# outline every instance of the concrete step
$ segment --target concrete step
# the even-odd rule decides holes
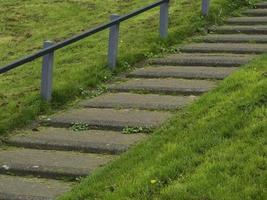
[[[267,2],[261,2],[263,3],[258,3],[256,4],[256,8],[267,8]]]
[[[135,70],[128,75],[129,77],[142,78],[176,78],[195,79],[223,79],[239,68],[223,67],[216,67],[186,66],[160,66],[156,67],[152,66],[153,67],[147,67]]]
[[[231,25],[233,26],[228,25],[225,26],[216,27],[209,29],[213,32],[221,34],[251,34],[255,35],[260,34],[267,34],[267,25],[262,25],[244,26],[237,26]]]
[[[197,53],[199,54],[193,53],[194,54],[186,53],[182,53],[180,54],[175,54],[167,56],[164,58],[160,58],[152,59],[151,58],[150,63],[156,65],[171,65],[178,66],[206,66],[219,67],[217,66],[224,67],[236,67],[241,65],[246,64],[251,60],[252,60],[254,56],[250,55],[226,54],[215,54]]]
[[[50,178],[63,178],[67,178],[72,180],[79,177],[89,175],[92,171],[101,166],[107,163],[116,157],[115,156],[95,154],[90,154],[71,152],[54,151],[42,150],[38,150],[18,148],[13,148],[9,149],[0,151],[0,173],[3,174],[26,175],[30,175],[39,177]]]
[[[76,151],[91,153],[98,153],[119,154],[126,151],[130,146],[141,140],[145,138],[145,134],[123,134],[119,132],[110,131],[92,130],[88,130],[76,132],[69,129],[61,128],[42,127],[37,130],[39,131],[26,131],[20,134],[10,137],[6,142],[7,144],[19,147],[33,148],[38,149],[53,150]]]
[[[29,178],[14,176],[0,175],[0,199],[3,200],[53,200],[60,196],[66,192],[69,191],[72,185],[68,183],[60,181],[54,180],[35,178]]]
[[[235,25],[266,25],[267,23],[267,17],[233,17],[235,18],[230,18],[226,20],[225,19],[226,24]]]
[[[48,125],[56,126],[61,127],[70,127],[74,122],[85,123],[89,127],[96,129],[122,130],[126,127],[135,127],[152,128],[156,128],[171,116],[171,114],[167,112],[145,111],[123,109],[125,110],[108,109],[104,109],[91,108],[87,109],[77,109],[64,112],[66,113],[58,114],[52,116],[48,119],[41,121]]]
[[[245,44],[225,43],[196,43],[194,44],[189,44],[185,46],[180,49],[182,52],[189,53],[228,53],[247,54],[259,54],[267,52],[267,44]]]
[[[250,16],[267,16],[267,9],[263,8],[259,8],[257,9],[249,9],[245,11],[241,12],[245,15]]]
[[[175,79],[170,78],[166,79],[131,79],[125,82],[119,83],[114,84],[109,87],[110,90],[118,92],[128,92],[132,91],[139,92],[164,93],[162,94],[175,94],[198,95],[208,91],[212,89],[216,86],[216,82],[203,80],[195,80]]]
[[[80,104],[85,107],[98,108],[125,108],[123,109],[132,108],[141,109],[162,110],[174,110],[183,107],[191,102],[197,98],[194,96],[171,96],[167,95],[147,94],[122,93],[108,93],[92,99],[86,100]]]
[[[255,35],[237,34],[208,34],[210,35],[200,37],[197,39],[204,41],[202,42],[211,43],[262,43],[267,43],[267,35]]]

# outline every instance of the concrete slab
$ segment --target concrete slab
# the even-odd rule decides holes
[[[81,176],[85,176],[89,175],[92,171],[101,166],[116,158],[115,156],[95,154],[55,151],[42,150],[38,150],[18,148],[3,150],[0,151],[0,173],[3,174],[26,175],[32,175],[40,177],[51,178],[65,178],[74,179]]]
[[[174,110],[178,108],[180,108],[190,103],[197,98],[194,96],[171,96],[167,95],[147,94],[122,93],[107,93],[95,98],[87,100],[86,100],[80,104],[85,107],[98,108],[133,108],[140,109],[163,110]]]
[[[122,130],[126,127],[135,127],[154,128],[159,126],[172,115],[168,112],[149,111],[131,110],[125,109],[121,110],[109,109],[105,109],[89,108],[87,109],[81,109],[71,110],[61,114],[57,114],[53,116],[47,120],[43,120],[43,122],[53,126],[66,127],[71,126],[71,124],[77,122],[86,123],[90,127],[98,129]]]
[[[253,16],[267,16],[267,9],[263,8],[260,8],[256,9],[249,9],[242,12],[244,15]]]
[[[267,35],[255,35],[237,34],[224,34],[226,35],[220,34],[210,34],[206,36],[199,37],[200,40],[203,40],[203,42],[212,43],[267,43]]]
[[[202,80],[193,80],[177,79],[167,78],[165,79],[129,79],[128,81],[111,85],[109,88],[112,91],[124,92],[135,91],[147,92],[154,93],[175,94],[199,95],[212,89],[216,86],[216,82],[212,81]]]
[[[123,134],[119,132],[111,131],[91,130],[75,132],[69,129],[62,128],[42,127],[38,129],[40,131],[25,131],[24,133],[12,136],[7,140],[7,144],[19,147],[33,148],[38,149],[56,150],[73,151],[78,151],[92,153],[102,153],[117,154],[121,153],[125,151],[132,145],[139,141],[143,140],[147,136],[144,134]]]
[[[233,17],[235,18],[230,18],[226,20],[225,21],[226,24],[237,25],[266,25],[267,23],[267,17]]]
[[[57,198],[59,196],[70,190],[70,188],[72,184],[60,181],[52,180],[48,179],[32,178],[27,178],[23,177],[13,176],[0,175],[0,199],[3,200],[53,200]]]
[[[226,43],[196,43],[194,44],[189,44],[181,48],[181,52],[190,53],[228,53],[247,54],[259,54],[266,53],[267,51],[267,44],[246,44]]]
[[[143,78],[175,78],[196,79],[223,79],[235,71],[239,69],[238,68],[224,67],[212,67],[190,66],[182,66],[184,67],[176,66],[160,66],[156,67],[152,66],[151,67],[147,67],[139,69],[137,69],[129,74],[128,76],[130,77]]]
[[[253,56],[249,55],[239,54],[214,54],[208,53],[210,54],[202,53],[182,53],[180,54],[174,54],[164,57],[166,58],[160,58],[152,59],[151,58],[150,63],[156,65],[162,65],[183,66],[206,66],[219,67],[217,66],[224,67],[236,67],[241,65],[246,64],[251,60],[253,59]]]
[[[258,3],[256,4],[256,8],[267,8],[267,2],[261,2],[263,3]]]
[[[254,35],[261,34],[267,34],[267,25],[260,25],[246,26],[230,25],[227,25],[223,26],[212,28],[210,30],[216,33],[223,34],[250,34]]]

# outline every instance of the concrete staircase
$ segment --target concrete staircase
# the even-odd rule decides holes
[[[237,70],[239,66],[247,63],[258,55],[267,51],[267,3],[257,4],[257,9],[248,10],[244,12],[244,17],[233,18],[226,20],[226,25],[210,29],[214,33],[200,38],[200,43],[190,44],[181,48],[180,53],[167,56],[163,58],[149,60],[150,65],[131,72],[120,82],[112,84],[108,87],[108,92],[100,96],[81,102],[78,108],[56,114],[40,122],[40,127],[30,130],[24,130],[6,140],[8,146],[0,151],[0,199],[11,200],[47,200],[54,199],[71,188],[75,180],[88,175],[98,168],[115,159],[133,145],[147,137],[145,133],[133,134],[123,134],[122,131],[127,127],[137,128],[141,127],[145,130],[150,130],[158,127],[172,116],[172,111],[179,109],[192,102],[200,95],[215,88],[218,82]],[[86,130],[76,132],[71,129],[72,124],[78,122],[86,126]]]

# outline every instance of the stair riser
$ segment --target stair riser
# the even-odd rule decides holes
[[[84,177],[88,176],[89,172],[88,174],[82,174],[84,173],[79,174],[65,173],[55,173],[47,171],[36,170],[32,170],[26,167],[14,168],[11,167],[9,170],[5,170],[1,168],[0,169],[0,174],[9,175],[11,174],[17,176],[32,176],[36,177],[54,179],[59,180],[63,180],[74,181],[80,178],[80,177]]]
[[[267,30],[256,30],[252,29],[246,30],[218,30],[220,29],[216,30],[213,32],[220,34],[242,34],[240,33],[245,34],[260,35],[267,35]]]
[[[266,53],[267,51],[259,50],[245,50],[247,49],[240,50],[242,49],[238,50],[228,50],[224,49],[226,50],[220,49],[200,49],[194,48],[196,49],[181,49],[181,52],[188,53],[224,53],[241,54],[259,54]]]
[[[118,89],[110,89],[111,92],[129,92],[146,93],[158,94],[175,95],[195,95],[197,96],[207,92],[209,91],[176,91],[169,89],[171,90],[165,90],[149,89],[143,89],[145,90],[139,89],[126,89],[120,88]]]
[[[130,74],[126,76],[129,78],[179,78],[192,80],[191,79],[203,80],[207,79],[216,80],[222,80],[228,76],[220,76],[222,75],[214,76],[193,76],[187,75],[189,76],[181,75],[174,75],[176,76],[169,74],[163,74],[159,75],[155,74],[144,74],[140,75],[134,74]]]
[[[136,109],[143,110],[160,111],[171,111],[176,110],[184,106],[177,107],[179,106],[144,106],[128,105],[123,105],[117,104],[115,105],[85,105],[82,107],[89,108],[95,108],[112,109]]]
[[[18,194],[20,195],[13,194],[1,193],[0,196],[0,200],[53,200],[49,197],[42,197],[34,196],[22,195]]]
[[[127,128],[127,125],[117,125],[115,124],[111,126],[112,125],[101,125],[97,124],[95,125],[89,124],[88,127],[89,129],[94,130],[101,130],[118,131],[123,131],[126,126]],[[71,123],[59,122],[40,122],[41,125],[46,126],[58,128],[70,128],[72,126]],[[153,127],[146,126],[148,127],[142,126],[142,128],[145,128],[152,129]]]
[[[257,7],[255,8],[260,9],[267,9],[267,4],[260,4],[255,6]]]
[[[267,40],[253,40],[243,39],[245,40],[237,39],[213,39],[203,38],[205,39],[200,40],[206,43],[238,43],[236,44],[241,43],[254,43],[263,44],[267,44]]]
[[[100,125],[102,126],[98,125],[88,125],[88,128],[94,130],[106,130],[117,131],[121,131],[126,127],[122,126],[118,126],[114,125],[116,126]],[[61,128],[70,128],[72,126],[71,123],[57,122],[40,122],[41,125],[50,127]]]
[[[230,25],[267,25],[267,21],[257,21],[253,22],[247,21],[232,21],[228,20],[230,21],[225,21],[225,24]]]
[[[105,154],[118,155],[124,152],[129,148],[127,147],[119,149],[105,148],[104,147],[99,145],[99,146],[92,147],[88,146],[75,146],[54,144],[40,143],[25,143],[10,141],[6,141],[5,143],[12,146],[17,147],[27,148],[32,149],[49,150],[68,151],[72,151],[87,153],[94,153]]]
[[[259,10],[255,9],[255,12],[245,11],[243,13],[244,15],[254,17],[263,17],[267,16],[267,12],[256,12]]]
[[[151,62],[151,64],[156,65],[162,65],[179,66],[198,66],[215,67],[238,67],[244,64],[247,64],[247,62],[184,62],[178,61],[166,60],[164,61],[155,61]]]

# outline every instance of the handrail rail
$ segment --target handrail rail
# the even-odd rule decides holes
[[[159,31],[161,38],[165,39],[168,34],[168,30],[169,16],[168,18],[169,4],[170,0],[158,0],[158,1],[149,5],[132,12],[123,16],[120,16],[115,14],[111,15],[111,21],[107,23],[103,24],[72,37],[62,41],[56,44],[50,41],[45,41],[44,44],[43,49],[35,53],[18,60],[5,66],[0,68],[0,74],[2,74],[19,67],[38,58],[43,57],[42,69],[41,86],[41,98],[47,102],[51,101],[52,95],[53,70],[54,56],[54,52],[59,49],[63,48],[67,46],[90,36],[106,29],[110,29],[109,39],[108,60],[108,67],[112,68],[116,67],[117,53],[118,49],[119,33],[119,27],[120,23],[140,14],[156,7],[160,5],[160,22]],[[209,0],[202,0],[202,15],[205,16],[208,14],[209,8]]]
[[[75,36],[58,43],[50,46],[51,47],[46,48],[26,57],[25,57],[5,66],[0,68],[0,74],[2,74],[16,68],[21,66],[22,65],[32,61],[36,59],[46,55],[64,47],[74,43],[90,36],[94,34],[109,28],[119,23],[127,20],[142,13],[154,8],[164,3],[166,3],[170,1],[171,0],[161,0],[154,3],[137,10],[111,21],[112,22],[106,23]]]

